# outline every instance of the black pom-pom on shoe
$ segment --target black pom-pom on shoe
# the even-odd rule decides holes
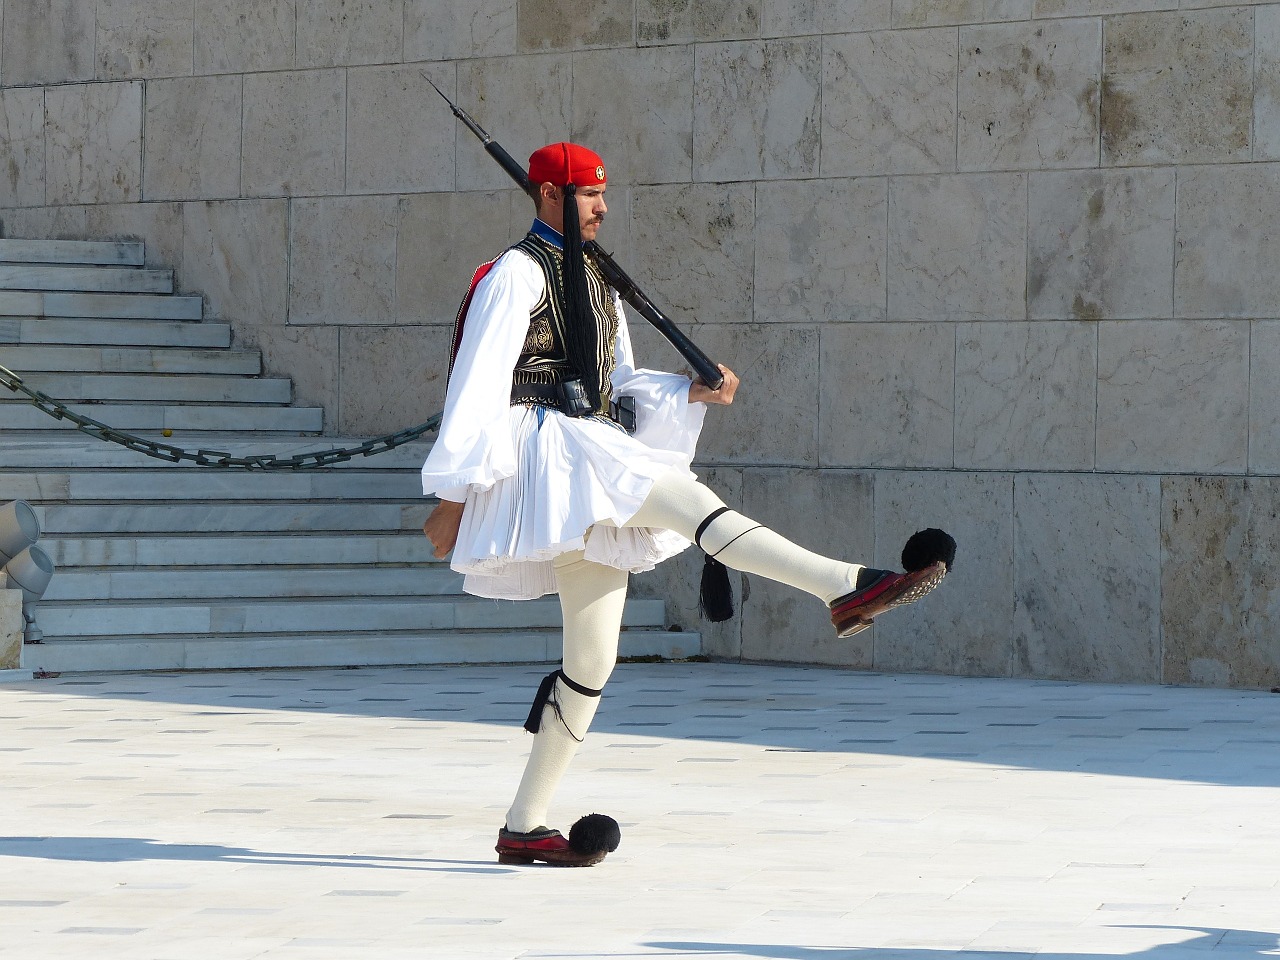
[[[952,537],[940,529],[929,528],[914,533],[907,541],[903,549],[901,559],[903,569],[909,573],[923,569],[937,562],[943,563],[948,571],[952,570],[956,549],[956,543]]]
[[[615,851],[620,843],[620,827],[616,820],[608,816],[599,814],[592,814],[580,818],[570,829],[568,840],[570,848],[577,853],[586,856],[602,855]]]

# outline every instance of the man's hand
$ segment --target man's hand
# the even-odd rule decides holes
[[[443,559],[455,546],[465,504],[441,499],[438,505],[428,517],[423,526],[423,532],[435,547],[434,556],[438,559]]]
[[[732,403],[739,384],[739,378],[728,368],[722,364],[716,364],[724,378],[723,382],[718,390],[712,390],[705,384],[700,381],[695,381],[691,384],[689,392],[689,401],[727,405]]]

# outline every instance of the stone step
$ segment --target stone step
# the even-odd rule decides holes
[[[24,648],[24,669],[58,673],[129,671],[217,670],[366,665],[472,664],[487,663],[551,663],[561,659],[559,632],[518,629],[477,633],[450,631],[313,635],[303,634],[272,638],[205,636],[161,640],[146,638],[81,641],[53,641]],[[621,633],[619,654],[623,657],[659,657],[682,660],[700,654],[700,634],[657,630],[628,630]]]
[[[172,430],[175,434],[163,441],[178,446],[185,446],[181,432],[223,432],[268,431],[283,433],[320,433],[323,429],[323,408],[210,405],[75,404],[75,412],[117,429],[134,433]],[[75,426],[66,421],[58,421],[24,400],[4,399],[15,395],[0,387],[0,431],[19,430],[73,430]],[[188,438],[185,445],[207,445],[205,439]]]
[[[74,432],[0,435],[0,466],[35,474],[63,469],[111,469],[173,471],[187,471],[193,469],[190,463],[177,464],[149,458],[137,452]],[[253,436],[237,433],[224,435],[212,433],[200,435],[200,445],[237,457],[262,455],[286,458],[315,451],[357,448],[370,438],[334,437],[300,437],[291,435],[263,434]],[[368,457],[357,455],[350,460],[329,465],[319,470],[289,471],[304,474],[356,470],[419,470],[431,447],[431,433],[425,438]],[[258,475],[256,471],[198,468],[200,472],[225,473],[232,476]],[[146,430],[142,435],[168,443],[173,441]]]
[[[90,319],[145,319],[200,320],[204,314],[202,297],[114,293],[83,293],[37,292],[0,290],[0,316],[29,317],[56,317]]]
[[[102,571],[58,570],[41,601],[41,605],[65,601],[215,600],[221,598],[296,599],[330,597],[434,597],[462,594],[463,577],[444,566],[381,568],[369,566],[349,567],[284,567],[272,556],[259,556],[260,567],[249,569],[210,568],[193,570],[175,569],[112,570]]]
[[[233,636],[237,635],[305,633],[314,635],[369,631],[486,630],[553,629],[562,626],[558,598],[523,601],[496,601],[465,597],[314,598],[293,598],[289,600],[228,598],[203,601],[78,602],[41,600],[35,611],[36,622],[48,640],[123,637]],[[623,627],[663,627],[664,602],[656,599],[629,599],[624,610]]]
[[[171,294],[174,288],[172,270],[166,270],[123,267],[108,267],[45,265],[7,265],[0,262],[0,290],[26,291],[97,292],[159,294]]]
[[[292,398],[292,383],[288,379],[213,375],[153,374],[90,374],[34,372],[21,376],[27,386],[62,402],[109,401],[151,403],[199,403],[288,404]]]
[[[195,348],[227,348],[231,342],[231,328],[229,324],[210,322],[167,322],[151,320],[107,320],[103,319],[8,317],[0,316],[0,344],[98,345],[109,346]]]
[[[255,376],[261,373],[261,353],[255,350],[164,348],[52,345],[24,345],[4,348],[0,355],[0,363],[21,376],[34,372],[127,373],[210,374]]]
[[[12,239],[0,239],[0,262],[13,263],[141,266],[144,262],[144,244],[134,242],[114,242]]]
[[[217,504],[99,505],[32,504],[46,538],[52,540],[63,534],[74,535],[116,533],[128,535],[194,533],[266,533],[309,532],[386,533],[414,530],[418,536],[432,504],[424,499],[412,504],[384,503],[307,503]]]
[[[129,470],[60,472],[0,471],[0,503],[10,500],[83,502],[88,501],[124,502],[131,501],[193,501],[202,504],[214,501],[362,501],[389,500],[401,503],[423,500],[418,471],[349,471],[303,470],[235,471],[215,468],[190,468],[182,470]]]
[[[385,534],[310,534],[246,536],[242,535],[212,536],[208,535],[139,537],[126,534],[119,537],[106,537],[62,535],[41,543],[61,571],[74,568],[219,567],[281,565],[318,567],[326,565],[357,566],[387,569],[410,564],[448,569],[447,561],[434,559],[432,544],[418,530],[408,530]]]

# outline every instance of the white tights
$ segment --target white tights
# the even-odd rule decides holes
[[[602,690],[615,664],[628,576],[625,571],[586,560],[580,550],[558,556],[553,563],[563,616],[563,672],[581,686]],[[713,519],[701,536],[701,547],[729,567],[791,585],[828,602],[852,590],[861,566],[823,557],[806,550],[736,512],[728,511]],[[583,695],[557,680],[553,694],[560,713],[548,702],[514,801],[507,815],[507,829],[525,833],[545,824],[550,802],[595,714],[600,698]],[[670,473],[659,479],[627,527],[668,528],[691,540],[705,518],[725,505],[709,488],[685,475]]]

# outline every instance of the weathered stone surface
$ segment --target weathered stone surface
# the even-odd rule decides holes
[[[1267,5],[1254,8],[1256,66],[1254,100],[1254,159],[1280,159],[1280,5]]]
[[[1251,155],[1253,47],[1252,10],[1243,8],[1136,14],[1115,17],[1107,22],[1101,102],[1102,160],[1109,165],[1141,165],[1168,162],[1190,163],[1247,160]]]
[[[1096,327],[1085,323],[1018,323],[971,324],[958,331],[955,384],[955,466],[974,469],[1039,470],[1091,470],[1094,464],[1097,352]]]
[[[1098,156],[1098,93],[1102,31],[1099,19],[967,27],[960,30],[958,167],[975,170],[1093,166]]]
[[[822,339],[820,422],[820,463],[824,466],[927,468],[952,467],[955,343],[955,329],[948,324],[867,323],[834,326],[824,329]]]
[[[492,193],[446,193],[417,195],[400,200],[396,276],[397,317],[401,323],[451,324],[476,268],[501,253],[510,242],[510,209],[517,195],[507,191]]]
[[[694,48],[683,46],[584,52],[573,55],[574,102],[573,107],[573,136],[576,141],[597,147],[606,161],[610,183],[687,183],[692,176]]]
[[[970,23],[989,23],[999,21],[1030,20],[1034,0],[903,0],[894,4],[892,25],[896,28],[926,27]]]
[[[1014,563],[1016,600],[1013,631],[1015,676],[1108,682],[1153,683],[1160,681],[1160,482],[1157,477],[1024,474],[1014,482]]]
[[[629,47],[634,41],[633,15],[634,3],[630,0],[521,0],[518,21],[518,43],[520,51],[566,50],[587,47]]]
[[[181,272],[183,257],[183,212],[180,204],[164,202],[98,204],[83,208],[84,224],[82,236],[87,239],[143,242],[146,267],[171,268]]]
[[[359,64],[400,62],[402,51],[405,0],[305,0],[297,4],[297,19],[295,57],[297,67],[326,67]]]
[[[0,59],[4,85],[58,83],[93,79],[95,72],[94,52],[96,27],[95,4],[86,0],[49,0],[39,3],[15,2],[11,0],[5,6],[0,44]]]
[[[447,5],[434,0],[405,0],[405,61],[461,59],[510,55],[516,52],[516,5],[508,0],[455,0]]]
[[[703,655],[719,659],[737,659],[741,657],[741,627],[744,604],[743,600],[742,575],[732,570],[727,570],[734,598],[734,617],[719,623],[713,623],[702,616],[699,609],[699,591],[705,555],[694,546],[677,556],[664,562],[653,570],[632,577],[629,595],[638,598],[656,598],[664,601],[667,626],[680,626],[685,631],[695,631],[701,634]],[[728,505],[739,507],[742,503],[742,470],[734,468],[704,468],[696,464],[694,470],[700,480],[715,492]]]
[[[1094,16],[1164,10],[1175,10],[1179,7],[1178,0],[1034,0],[1034,19],[1057,17]],[[1208,2],[1201,3],[1197,0],[1196,6],[1209,6],[1214,4]]]
[[[24,642],[25,622],[22,612],[23,592],[19,589],[7,586],[0,581],[0,670],[14,670],[20,668]]]
[[[340,433],[350,436],[372,436],[421,423],[443,407],[452,329],[442,326],[401,326],[363,329],[345,329],[341,331],[341,378],[343,398],[340,415]]]
[[[471,112],[488,131],[501,131],[500,140],[523,165],[532,151],[543,145],[568,139],[571,123],[571,57],[565,53],[467,61],[458,64],[459,105]],[[512,181],[502,169],[487,155],[479,141],[468,132],[459,132],[457,190],[491,190],[508,188]]]
[[[96,203],[138,200],[141,188],[142,135],[142,82],[122,82],[49,87],[45,92],[46,128],[46,201],[51,204]]]
[[[890,27],[891,0],[770,0],[762,5],[760,34],[764,38],[821,34],[837,34],[886,29]]]
[[[296,25],[295,0],[198,0],[195,11],[194,52],[196,73],[226,73],[288,69],[294,66],[294,42]]]
[[[742,512],[805,548],[840,561],[864,563],[874,546],[873,483],[869,475],[851,472],[790,469],[745,469],[742,484]],[[843,641],[836,637],[828,608],[820,599],[757,575],[746,575],[748,596],[742,605],[742,655],[743,659],[832,664],[868,670],[872,665],[872,630]],[[841,518],[839,524],[829,521],[834,516]]]
[[[749,184],[706,185],[695,191],[680,187],[635,188],[632,199],[632,238],[635,249],[644,253],[628,272],[655,303],[659,304],[672,318],[688,326],[695,317],[704,322],[740,322],[752,316],[752,276],[754,264],[753,219],[753,187]]]
[[[242,85],[240,76],[218,76],[155,80],[148,85],[145,120],[144,195],[145,199],[207,199],[240,196]]]
[[[1024,320],[1026,313],[1027,196],[1025,174],[985,174],[893,179],[890,184],[888,242],[888,310],[890,319],[951,320]]]
[[[642,44],[653,43],[657,44],[754,38],[760,34],[760,5],[756,3],[742,3],[731,0],[636,0],[637,41]]]
[[[345,73],[339,70],[246,75],[244,79],[242,190],[248,196],[338,193],[343,190],[345,137]]]
[[[288,316],[288,208],[285,200],[246,200],[211,203],[189,203],[184,206],[185,219],[182,288],[205,296],[206,315],[231,322],[238,335],[257,328],[284,326]]]
[[[102,79],[119,79],[191,75],[193,66],[194,22],[192,0],[96,0],[96,42],[97,78]]]
[[[782,181],[756,193],[755,317],[757,321],[817,322],[885,319],[886,301],[886,257],[887,179]]]
[[[286,376],[293,382],[295,404],[301,406],[319,406],[325,409],[325,433],[339,434],[338,414],[340,407],[339,341],[341,332],[339,327],[315,327],[261,326],[245,328],[235,323],[237,345],[253,346],[261,350],[264,376]],[[363,389],[352,393],[348,399],[353,399],[357,394],[370,392],[366,383]]]
[[[917,671],[977,676],[1009,676],[1012,666],[1012,635],[1014,604],[1013,478],[1007,474],[876,473],[875,478],[875,553],[857,559],[875,567],[901,569],[901,551],[909,535],[926,528],[940,528],[957,541],[957,559],[942,585],[919,602],[899,608],[877,619],[874,628],[874,670],[890,672]]]
[[[704,45],[698,46],[694,98],[694,180],[717,181],[816,175],[820,141],[820,92],[822,88],[821,40],[803,39]]]
[[[1274,478],[1166,477],[1162,482],[1161,546],[1165,559],[1162,572],[1163,683],[1270,688],[1280,683],[1280,646],[1275,643],[1280,594],[1274,574],[1280,555],[1280,536],[1275,519],[1280,510],[1280,487]]]
[[[388,324],[394,319],[398,207],[396,197],[367,197],[295,200],[292,207],[289,323],[294,324]]]
[[[1280,369],[1280,321],[1258,321],[1251,322],[1249,396],[1249,473],[1280,474],[1280,391],[1275,390],[1275,372]]]
[[[43,205],[45,198],[44,94],[40,88],[0,90],[0,207]]]
[[[358,68],[348,71],[347,92],[347,192],[412,192],[453,190],[456,128],[446,113],[434,124],[423,113],[424,104],[445,106],[423,75],[424,69],[417,65],[410,67],[380,67]],[[452,95],[454,72],[451,66],[447,69],[434,68],[430,74],[435,82]]]
[[[1030,175],[1029,216],[1028,312],[1033,319],[1075,318],[1085,320],[1171,316],[1173,308],[1175,177],[1173,169],[1081,171]]]
[[[1142,472],[1243,472],[1247,466],[1249,329],[1245,321],[1127,321],[1099,325],[1097,469]]]
[[[86,208],[82,206],[58,206],[11,209],[1,212],[5,237],[36,239],[87,239],[86,228]]]
[[[1174,293],[1177,317],[1280,317],[1280,234],[1274,218],[1258,212],[1280,210],[1280,164],[1253,164],[1180,169],[1178,176],[1177,238]]]
[[[825,176],[938,172],[956,169],[956,109],[957,55],[955,30],[933,29],[833,36],[825,39],[821,133],[821,173]]]

